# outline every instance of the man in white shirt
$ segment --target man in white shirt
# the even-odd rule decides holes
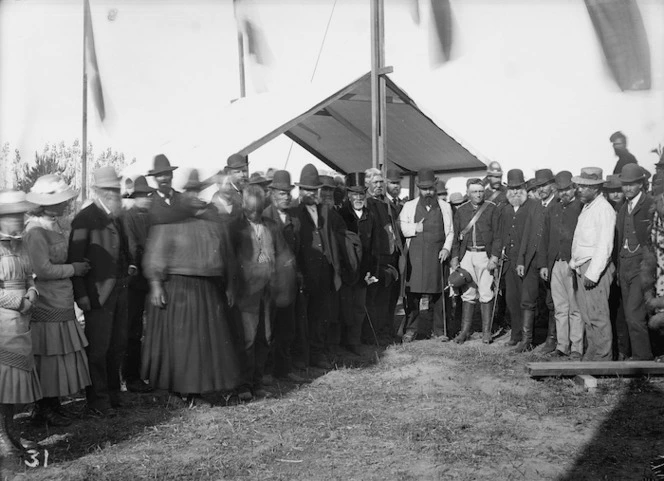
[[[579,199],[584,205],[578,220],[573,239],[570,266],[575,273],[576,299],[584,325],[587,343],[587,350],[583,357],[583,361],[612,361],[612,330],[608,302],[610,287],[615,271],[611,258],[613,247],[616,218],[615,211],[601,193],[603,182],[601,169],[594,167],[582,168],[580,176],[576,176],[571,179],[577,186]]]

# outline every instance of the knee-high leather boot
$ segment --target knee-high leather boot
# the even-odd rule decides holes
[[[461,344],[470,339],[471,335],[472,322],[473,318],[475,304],[467,302],[463,302],[462,309],[462,328],[459,334],[455,337],[454,342]]]
[[[523,324],[523,337],[521,342],[516,346],[515,351],[519,353],[528,351],[532,349],[532,343],[534,323],[535,311],[529,310],[522,310]]]
[[[547,338],[542,348],[541,353],[546,354],[550,353],[556,350],[557,344],[557,336],[555,315],[552,313],[550,313],[548,323],[548,329]]]
[[[486,344],[491,343],[491,325],[492,305],[492,301],[487,303],[481,303],[480,308],[481,308],[482,326],[482,342]]]

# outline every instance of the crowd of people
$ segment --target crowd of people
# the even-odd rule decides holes
[[[540,351],[554,359],[597,361],[653,359],[654,332],[664,327],[664,195],[649,192],[647,173],[626,150],[626,138],[618,132],[611,138],[619,158],[615,173],[604,179],[600,167],[583,167],[577,175],[540,168],[530,182],[518,168],[507,171],[505,184],[500,164],[491,161],[484,178],[468,178],[465,193],[449,193],[431,168],[417,172],[417,198],[402,200],[402,172],[397,169],[370,169],[336,178],[320,175],[312,164],[305,165],[295,185],[285,169],[249,176],[247,157],[234,153],[217,177],[202,180],[194,169],[180,193],[172,188],[174,167],[164,155],[157,155],[146,177],[153,177],[153,188],[143,175],[130,182],[126,200],[121,197],[122,180],[111,166],[94,171],[94,200],[76,213],[69,227],[62,222],[78,193],[54,173],[39,178],[29,192],[0,191],[0,456],[14,460],[29,447],[12,429],[15,405],[34,403],[33,422],[62,427],[71,422],[59,399],[85,390],[89,413],[113,417],[122,406],[121,383],[132,392],[168,391],[173,402],[191,406],[205,401],[200,394],[220,392],[244,402],[269,395],[265,388],[275,380],[304,383],[303,371],[309,367],[331,370],[331,353],[338,348],[360,356],[362,344],[385,345],[429,336],[462,344],[471,338],[476,304],[481,318],[482,343],[491,343],[499,326],[512,328],[504,345],[519,353],[531,350],[537,314],[547,316],[548,334]],[[211,202],[202,201],[201,191],[217,184]],[[394,318],[400,300],[405,313],[399,326]],[[75,305],[84,312],[84,329],[77,319]],[[459,320],[458,333],[450,330],[454,320]],[[291,198],[296,185],[299,198]]]

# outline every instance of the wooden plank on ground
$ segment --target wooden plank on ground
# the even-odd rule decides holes
[[[526,370],[531,377],[566,376],[574,376],[584,374],[598,376],[630,376],[653,375],[664,375],[664,363],[652,361],[600,361],[594,362],[572,361],[562,361],[560,362],[534,362],[526,364]]]

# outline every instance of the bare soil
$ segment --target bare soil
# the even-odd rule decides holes
[[[272,398],[244,404],[228,403],[221,397],[207,399],[215,405],[190,408],[172,406],[166,393],[125,396],[130,406],[121,410],[122,416],[107,420],[83,416],[68,428],[49,431],[33,428],[26,417],[17,421],[27,437],[37,440],[50,451],[49,466],[27,470],[19,479],[48,480],[227,479],[300,480],[443,480],[633,480],[653,479],[649,463],[664,452],[664,382],[658,378],[602,379],[595,393],[589,393],[568,379],[531,380],[524,372],[526,362],[540,359],[537,352],[516,356],[498,342],[488,346],[475,339],[461,346],[430,339],[381,349],[366,347],[362,358],[339,349],[336,358],[337,369],[328,372],[309,370],[310,384],[277,383],[271,388]],[[82,407],[82,400],[68,406],[73,412]]]

